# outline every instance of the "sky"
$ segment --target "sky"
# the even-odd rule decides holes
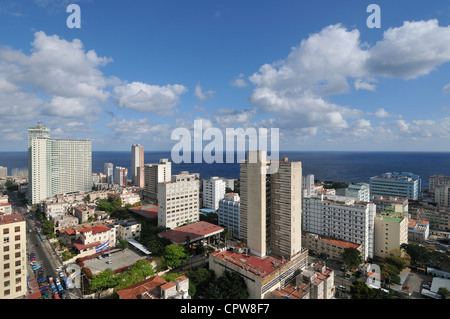
[[[218,129],[226,140],[226,129],[279,129],[279,150],[292,151],[450,151],[450,3],[446,0],[421,1],[417,0],[375,1],[349,0],[343,1],[257,0],[135,0],[131,1],[115,0],[1,0],[0,5],[0,151],[27,151],[27,128],[40,121],[51,130],[51,137],[65,139],[91,139],[93,151],[129,151],[132,144],[142,144],[146,151],[169,151],[180,141],[171,134],[183,127],[193,133],[194,121],[201,121],[203,129]],[[66,9],[72,3],[80,7],[80,28],[70,28],[67,21],[73,12]],[[379,5],[379,16],[367,8],[371,4]],[[380,23],[379,28],[368,24],[368,20]],[[203,136],[203,147],[210,142]]]

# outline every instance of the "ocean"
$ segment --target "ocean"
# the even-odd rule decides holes
[[[291,151],[285,152],[279,151],[280,157],[286,155],[291,161],[302,161],[303,175],[314,174],[315,178],[321,181],[333,181],[349,183],[364,182],[369,182],[370,177],[389,172],[411,172],[420,176],[422,180],[422,188],[427,190],[429,183],[429,177],[436,174],[450,176],[450,152],[334,152],[330,151],[316,152],[297,152]],[[229,178],[239,178],[239,163],[228,163],[214,163],[210,164],[204,163],[172,163],[172,173],[175,174],[181,171],[188,171],[194,173],[200,173],[200,178],[208,178],[212,176],[219,176]],[[92,171],[96,173],[103,172],[103,163],[110,162],[117,166],[122,166],[128,168],[130,179],[131,165],[131,151],[92,151]],[[27,152],[0,152],[0,166],[8,167],[8,173],[19,170],[27,170]],[[144,163],[158,163],[161,158],[171,159],[171,152],[144,152]]]

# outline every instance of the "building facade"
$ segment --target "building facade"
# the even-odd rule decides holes
[[[241,237],[239,231],[240,225],[239,221],[240,217],[240,199],[239,194],[235,193],[227,193],[223,199],[219,201],[218,218],[218,223],[219,225],[227,228],[229,233],[231,237],[238,239]]]
[[[170,182],[172,174],[172,163],[167,159],[160,159],[160,163],[150,164],[144,164],[144,188],[143,195],[146,200],[153,201],[157,200],[158,188],[158,183]]]
[[[345,196],[355,198],[356,201],[365,202],[370,202],[370,185],[366,183],[358,183],[354,184],[349,184],[345,191]]]
[[[139,187],[143,188],[144,186],[144,147],[138,144],[133,144],[131,149],[132,155],[132,163],[131,167],[132,171],[132,184]]]
[[[91,141],[87,140],[58,140],[49,138],[49,129],[39,125],[28,129],[28,140],[29,144],[28,151],[29,176],[28,197],[31,203],[34,204],[57,194],[76,192],[87,192],[92,190],[92,158]]]
[[[391,250],[399,250],[401,245],[408,243],[408,212],[400,210],[400,206],[394,207],[387,209],[375,218],[375,255],[382,258],[386,257]]]
[[[421,180],[419,176],[412,173],[406,172],[390,172],[381,175],[381,176],[370,177],[370,188],[371,196],[375,196],[398,197],[409,198],[415,200],[421,199],[422,195]]]
[[[446,186],[447,185],[442,185],[434,188],[435,203],[437,203],[438,207],[442,208],[445,207],[450,207],[450,185]]]
[[[113,184],[114,182],[114,165],[111,163],[105,163],[104,166],[104,173],[106,176],[106,183],[109,184]]]
[[[123,167],[117,166],[116,165],[114,176],[114,184],[116,184],[120,186],[126,186],[127,184],[128,169]]]
[[[14,299],[22,297],[27,294],[27,265],[26,242],[26,221],[22,214],[14,214],[10,215],[0,215],[0,299]]]
[[[209,179],[203,179],[202,182],[203,186],[202,190],[203,198],[203,207],[209,209],[218,210],[219,206],[219,201],[225,197],[226,185],[226,181],[218,177],[212,177]]]
[[[354,198],[339,196],[328,196],[318,195],[318,196],[303,197],[303,231],[313,233],[322,236],[330,237],[349,242],[361,245],[362,257],[364,261],[374,256],[374,221],[376,213],[376,208],[373,203],[361,202],[356,202]]]
[[[435,191],[435,188],[441,186],[450,186],[450,176],[438,175],[433,175],[429,177],[429,189],[431,192]]]
[[[174,175],[173,174],[171,182],[158,183],[157,199],[158,201],[158,226],[168,227],[173,229],[187,223],[195,222],[199,220],[199,192],[200,181],[197,174],[191,174],[188,172],[180,172],[180,174]]]

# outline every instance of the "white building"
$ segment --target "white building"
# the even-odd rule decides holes
[[[144,164],[144,188],[143,195],[145,199],[152,200],[156,200],[158,191],[158,183],[171,182],[172,167],[171,162],[167,159],[160,159],[160,163],[150,164]]]
[[[7,173],[7,167],[0,166],[0,179],[6,178],[8,176]]]
[[[224,198],[226,190],[226,182],[222,179],[218,177],[212,177],[209,179],[203,179],[203,207],[215,210],[219,209],[219,201]]]
[[[308,196],[312,195],[315,191],[314,184],[314,175],[312,174],[307,174],[309,175],[302,176],[302,184],[303,196]]]
[[[228,232],[231,236],[231,237],[239,239],[240,237],[239,232],[240,222],[239,224],[240,214],[240,196],[236,193],[227,193],[222,200],[219,201],[218,218],[218,225],[228,228]]]
[[[349,184],[345,191],[345,196],[355,198],[356,201],[367,202],[371,201],[370,200],[370,185],[367,183],[358,183],[354,184]]]
[[[142,188],[144,187],[144,147],[138,144],[133,144],[132,147],[132,163],[131,167],[132,171],[131,173],[132,181],[132,185],[138,186]]]
[[[115,170],[114,179],[114,183],[120,185],[118,186],[123,186],[127,185],[127,183],[128,169],[123,167],[117,166],[116,166]]]
[[[429,190],[431,191],[435,191],[435,188],[441,186],[450,186],[450,176],[438,175],[434,175],[429,177]]]
[[[303,231],[325,236],[332,237],[337,239],[354,243],[361,245],[363,261],[374,256],[374,221],[376,213],[376,206],[372,203],[360,202],[356,202],[354,198],[339,196],[326,196],[321,195],[317,196],[303,197],[303,213],[302,217],[303,223]]]
[[[199,189],[200,183],[198,174],[189,174],[189,172],[181,172],[180,174],[172,176],[172,181],[170,182],[158,183],[158,190],[157,194],[158,204],[158,226],[168,227],[173,229],[187,223],[195,222],[199,220]]]
[[[49,138],[49,129],[39,124],[35,127],[28,128],[28,139],[29,143],[28,152],[29,175],[28,196],[32,205],[56,194],[76,192],[86,192],[92,190],[92,164],[91,141],[87,140],[58,140]]]
[[[104,173],[106,176],[106,183],[111,184],[113,184],[114,180],[114,165],[111,163],[105,163],[104,166]]]

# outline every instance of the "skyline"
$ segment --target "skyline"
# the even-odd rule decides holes
[[[31,0],[23,2],[3,1],[0,8],[0,151],[27,151],[27,128],[40,121],[51,130],[52,139],[91,139],[94,151],[129,151],[132,144],[140,144],[148,151],[169,151],[177,142],[170,139],[173,130],[180,127],[192,128],[195,119],[202,119],[204,128],[263,127],[280,129],[280,151],[449,151],[450,141],[450,6],[447,1],[395,1],[353,1],[343,4],[330,1],[307,2],[297,1],[262,1],[242,3],[226,1],[203,2],[199,1],[135,1],[131,4],[120,1],[72,1]],[[75,2],[81,7],[81,29],[68,29],[66,6]],[[381,29],[368,28],[366,7],[373,2],[381,7]]]

